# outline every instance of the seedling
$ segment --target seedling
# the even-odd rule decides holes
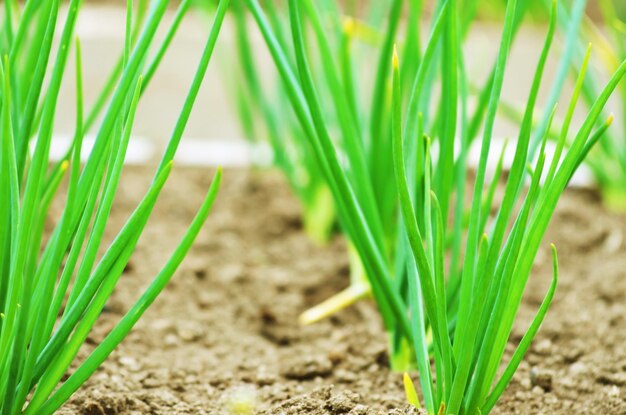
[[[177,28],[174,23],[168,32],[168,38],[160,45],[155,43],[155,35],[168,5],[167,0],[154,0],[149,8],[141,1],[135,18],[132,3],[128,2],[125,44],[122,56],[91,112],[84,118],[80,42],[76,42],[77,89],[76,98],[76,128],[73,142],[66,158],[48,172],[50,146],[59,93],[67,63],[81,4],[81,0],[70,0],[65,21],[59,22],[59,0],[27,1],[22,8],[15,0],[6,1],[0,48],[3,57],[0,66],[1,121],[0,188],[5,202],[0,209],[0,414],[52,414],[87,380],[128,333],[169,281],[190,248],[208,215],[220,185],[221,171],[217,172],[204,201],[175,251],[143,294],[105,338],[67,378],[63,378],[111,295],[134,249],[171,170],[173,159],[207,68],[229,1],[222,0],[186,101],[150,188],[101,258],[97,257],[119,182],[139,100]],[[44,235],[44,224],[50,207],[65,174],[69,174],[65,206],[51,236]],[[89,126],[95,124],[102,113],[93,149],[82,168],[80,158],[83,138]],[[54,34],[59,23],[64,28],[56,45]],[[148,50],[156,46],[156,55],[150,58]],[[54,64],[48,64],[54,50],[56,54]],[[178,10],[185,10],[187,1]],[[35,149],[30,151],[31,138]]]

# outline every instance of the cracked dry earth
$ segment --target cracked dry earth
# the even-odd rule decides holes
[[[343,414],[358,415],[418,413],[405,405],[401,377],[387,369],[386,339],[374,305],[366,300],[319,324],[300,328],[295,320],[300,312],[347,285],[348,268],[343,241],[338,237],[325,247],[314,246],[302,233],[298,206],[279,174],[246,170],[225,170],[223,186],[213,212],[193,248],[169,286],[119,348],[59,412],[63,414],[228,414],[235,402],[248,402],[257,414]],[[548,242],[557,243],[562,275],[553,306],[530,351],[494,414],[626,414],[626,242],[626,218],[605,211],[593,191],[568,190],[562,199],[538,257],[511,341],[518,341],[541,301],[552,273]],[[206,169],[176,168],[142,239],[113,296],[80,355],[79,361],[101,340],[140,294],[177,244],[207,188],[212,173]],[[144,167],[126,167],[109,227],[116,232],[148,186],[153,170]]]

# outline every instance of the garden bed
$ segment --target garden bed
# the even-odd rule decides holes
[[[254,399],[259,414],[407,414],[401,376],[388,370],[386,338],[377,312],[371,302],[362,302],[321,323],[304,328],[297,326],[298,313],[348,285],[348,265],[343,241],[338,237],[326,248],[315,247],[302,232],[298,205],[279,174],[227,169],[214,211],[177,275],[130,335],[59,413],[68,414],[222,414],[237,398]],[[595,192],[584,190],[565,191],[537,259],[513,338],[518,341],[543,297],[552,273],[548,242],[558,245],[560,260],[560,282],[551,310],[531,349],[494,413],[544,414],[626,414],[626,242],[626,218],[604,211]],[[205,193],[212,174],[205,169],[179,168],[175,170],[132,260],[80,356],[96,345],[121,317],[166,260],[167,254],[175,247]],[[118,230],[150,181],[152,170],[128,166],[120,185],[117,203],[110,219],[110,231]]]

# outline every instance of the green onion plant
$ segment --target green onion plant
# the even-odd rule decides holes
[[[90,112],[84,114],[80,41],[73,39],[82,1],[70,0],[66,13],[60,13],[61,1],[51,0],[18,2],[4,1],[0,39],[0,89],[1,111],[0,192],[3,202],[0,206],[0,390],[0,414],[53,414],[88,379],[129,332],[174,274],[206,220],[220,184],[221,172],[216,173],[205,199],[178,246],[142,295],[95,349],[65,377],[127,265],[172,168],[172,162],[209,63],[229,1],[221,0],[212,28],[175,128],[150,187],[123,227],[101,256],[104,233],[119,183],[139,101],[177,29],[179,20],[175,20],[162,43],[154,40],[168,5],[168,0],[140,1],[136,8],[128,1],[125,43],[120,59]],[[56,165],[49,160],[55,117],[61,85],[72,48],[76,57],[76,127],[73,141],[67,155]],[[64,181],[68,184],[62,211],[49,236],[44,230],[50,206]],[[85,164],[80,159],[83,138],[91,126],[97,130],[95,143]],[[177,17],[183,15],[188,2],[182,1]]]
[[[392,163],[385,155],[390,153],[391,146],[389,101],[390,97],[388,63],[394,41],[399,43],[406,56],[402,63],[401,89],[407,102],[411,95],[412,81],[422,57],[421,51],[423,41],[420,29],[425,7],[422,0],[374,2],[356,9],[348,3],[343,9],[332,0],[319,2],[303,1],[302,8],[309,18],[310,30],[305,30],[303,44],[315,83],[319,86],[320,111],[338,153],[338,158],[367,219],[381,254],[390,268],[397,268],[405,256],[398,218]],[[316,241],[323,242],[329,238],[336,222],[347,237],[352,282],[348,288],[302,314],[301,322],[307,324],[318,320],[370,294],[371,288],[349,230],[342,223],[340,210],[324,170],[306,136],[310,134],[298,113],[283,110],[292,98],[290,81],[282,76],[275,86],[266,84],[257,73],[258,62],[247,17],[248,12],[242,1],[233,10],[239,76],[235,78],[237,105],[245,135],[253,142],[267,138],[273,151],[275,165],[283,172],[303,207],[303,221],[306,232]],[[451,157],[456,124],[447,119],[456,120],[457,111],[450,112],[446,109],[459,86],[443,69],[432,66],[424,76],[424,89],[419,100],[412,100],[413,111],[419,112],[421,120],[415,119],[409,127],[416,132],[436,128],[435,140],[446,149],[434,156],[447,166],[433,173],[434,190],[444,205],[444,214],[463,208],[456,200],[463,200],[464,166],[470,144],[478,134],[489,96],[486,85],[469,118],[463,152],[458,163]],[[456,65],[456,53],[450,52],[465,40],[478,10],[478,0],[468,0],[459,4],[460,15],[455,40],[445,34],[443,21],[439,26],[437,36],[445,47],[430,50],[443,66]],[[266,12],[261,32],[272,31],[274,40],[282,49],[286,62],[295,70],[296,56],[288,34],[288,17],[272,2],[267,2],[256,13]],[[461,238],[449,238],[445,246],[447,251],[453,251],[453,261],[458,261],[461,248]],[[516,10],[514,36],[530,3],[524,2]],[[467,226],[467,211],[464,219],[458,214],[455,226],[458,230]],[[434,85],[442,81],[441,100],[436,103]],[[443,3],[438,1],[435,12],[438,16]],[[459,285],[455,282],[450,289],[451,296]],[[490,203],[488,194],[483,202]]]
[[[304,229],[314,242],[325,244],[331,236],[337,221],[337,207],[323,170],[310,144],[304,137],[308,133],[296,114],[288,110],[291,91],[288,81],[279,79],[275,86],[264,83],[257,73],[258,58],[254,52],[252,36],[248,20],[249,12],[243,1],[233,6],[233,14],[239,76],[235,79],[238,114],[246,137],[254,143],[266,139],[272,148],[274,165],[282,171],[301,204]],[[353,38],[358,31],[354,19],[344,18],[335,2],[327,0],[317,3],[308,1],[303,4],[311,12],[316,11],[312,35],[317,40],[316,49],[307,43],[307,54],[315,56],[315,68],[320,74],[320,81],[327,86],[324,115],[332,129],[339,132],[338,144],[346,150],[343,154],[354,172],[351,178],[363,200],[369,200],[367,212],[378,233],[378,240],[383,241],[383,219],[396,220],[382,211],[391,211],[394,207],[382,207],[376,197],[375,186],[380,186],[382,179],[370,174],[369,164],[376,161],[368,155],[367,133],[369,118],[369,108],[361,108],[357,81],[353,69]],[[311,323],[365,296],[369,291],[369,285],[363,276],[363,268],[354,247],[350,245],[349,252],[352,283],[349,288],[303,314],[302,323]],[[292,55],[287,17],[273,2],[266,2],[265,9],[269,25],[282,49]],[[368,18],[361,26],[372,26],[380,15],[380,4],[367,12]],[[341,54],[340,68],[332,63],[336,51]],[[318,7],[330,24],[317,14]],[[400,17],[396,10],[396,22],[396,26]],[[388,165],[385,176],[390,177]],[[382,188],[386,190],[391,188],[385,184]],[[411,31],[415,32],[416,26],[412,25]],[[384,83],[384,77],[380,77],[380,83]],[[383,96],[374,100],[385,100]]]
[[[555,292],[558,272],[554,246],[554,275],[546,297],[522,339],[501,372],[505,350],[536,255],[559,198],[575,170],[607,130],[611,117],[596,128],[607,100],[626,72],[626,62],[622,62],[595,100],[583,124],[574,132],[564,123],[554,156],[548,158],[545,148],[556,108],[549,108],[547,126],[539,131],[534,123],[538,94],[557,25],[557,1],[553,1],[545,43],[540,53],[515,147],[515,159],[505,179],[500,167],[488,182],[487,166],[511,44],[521,24],[525,2],[508,1],[497,60],[476,105],[470,106],[462,43],[470,24],[463,5],[455,0],[438,1],[427,41],[397,43],[399,15],[407,2],[411,16],[420,16],[421,2],[393,1],[380,49],[380,65],[374,79],[373,106],[365,129],[358,117],[347,118],[346,131],[369,131],[355,137],[335,127],[327,106],[333,104],[337,114],[361,104],[361,99],[349,92],[357,90],[355,65],[348,65],[353,55],[340,48],[333,50],[328,38],[336,35],[335,20],[310,0],[289,0],[289,29],[281,32],[256,0],[245,0],[267,44],[294,113],[333,198],[339,224],[358,255],[390,340],[390,358],[393,369],[417,368],[423,404],[429,414],[488,414],[507,386],[539,328]],[[480,135],[480,157],[470,193],[465,188],[470,177],[468,163],[469,145]],[[534,133],[541,136],[537,157],[530,157]],[[570,100],[568,112],[573,112],[580,94],[580,85]],[[421,402],[405,377],[408,395],[414,404]],[[496,188],[503,188],[502,198],[492,216]],[[316,72],[318,65],[309,63],[319,52],[323,75]],[[584,80],[589,55],[579,69],[579,78]],[[399,59],[394,43],[400,45],[404,59]]]

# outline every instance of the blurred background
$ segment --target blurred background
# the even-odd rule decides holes
[[[232,18],[227,18],[205,81],[188,126],[179,157],[183,162],[193,164],[246,165],[259,156],[247,146],[244,135],[240,127],[232,92],[239,81],[235,75],[237,64]],[[199,59],[211,22],[211,0],[203,1],[197,0],[195,6],[185,18],[161,66],[140,105],[129,157],[130,162],[144,162],[157,154],[170,135]],[[122,49],[125,23],[125,1],[87,0],[84,5],[76,32],[82,41],[86,105],[91,104],[116,62]],[[545,36],[547,15],[539,0],[532,0],[535,4],[514,44],[503,92],[506,102],[519,108],[525,102],[540,49]],[[465,46],[466,64],[471,81],[479,85],[484,82],[493,63],[498,48],[493,39],[499,39],[505,0],[480,1],[477,12],[479,20],[472,28]],[[60,105],[68,110],[59,112],[56,124],[57,139],[61,144],[74,130],[74,72],[71,64],[64,81]],[[257,70],[263,83],[273,83],[276,78],[272,62],[254,24],[250,21],[250,29],[257,59]],[[555,74],[563,38],[558,36],[548,64],[540,101],[545,101],[551,81]],[[502,138],[515,137],[517,133],[516,125],[500,117],[495,128],[495,135]],[[365,0],[343,0],[345,15],[357,16],[365,10],[369,2]],[[600,13],[597,1],[588,1],[588,17],[599,23]],[[614,2],[620,16],[626,18],[626,0],[608,0]],[[174,16],[176,3],[172,2],[172,6],[165,19],[171,21]],[[426,17],[432,15],[432,1],[426,1]],[[591,65],[602,65],[595,51]],[[429,22],[425,20],[422,32],[427,33]],[[364,73],[374,68],[363,68]],[[584,111],[581,106],[579,120]]]

